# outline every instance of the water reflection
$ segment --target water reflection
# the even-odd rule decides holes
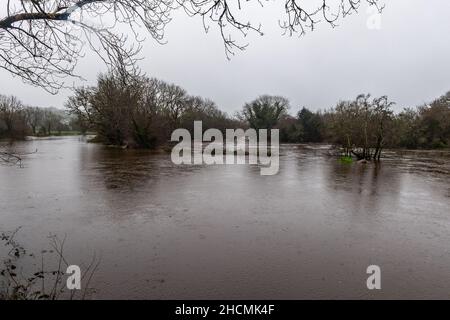
[[[291,145],[281,146],[279,175],[261,177],[259,167],[246,165],[186,166],[173,165],[168,154],[137,150],[122,150],[87,143],[77,137],[54,140],[37,140],[17,145],[24,150],[38,149],[38,153],[27,156],[24,168],[0,167],[0,227],[11,229],[22,224],[26,232],[21,240],[38,249],[49,232],[68,235],[69,253],[73,261],[87,261],[94,250],[102,254],[102,264],[94,282],[98,298],[294,298],[344,298],[367,297],[365,286],[365,268],[370,264],[381,265],[389,285],[374,297],[419,297],[445,297],[450,287],[446,266],[450,264],[448,207],[450,182],[445,171],[449,164],[447,154],[430,162],[429,155],[407,153],[401,157],[392,154],[380,164],[345,164],[327,155],[326,147]]]

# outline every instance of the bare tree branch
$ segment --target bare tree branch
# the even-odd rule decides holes
[[[77,62],[84,56],[86,47],[96,52],[110,68],[135,73],[135,65],[140,47],[139,31],[143,26],[154,40],[163,43],[165,26],[171,21],[171,12],[176,9],[182,9],[190,16],[200,16],[203,21],[205,30],[209,29],[208,21],[216,24],[223,39],[226,56],[234,54],[235,50],[243,50],[247,46],[239,41],[239,33],[241,38],[252,32],[263,35],[261,26],[248,21],[242,21],[242,15],[245,5],[240,1],[218,0],[9,0],[3,2],[3,8],[0,7],[0,67],[29,83],[43,88],[49,92],[55,93],[65,85],[65,78],[81,78],[74,72]],[[302,35],[308,30],[314,30],[316,24],[322,20],[334,27],[338,19],[357,11],[362,2],[375,6],[381,11],[383,7],[379,4],[379,0],[312,0],[306,6],[305,1],[295,0],[284,0],[285,17],[281,19],[280,26],[289,34],[298,33]],[[128,25],[134,35],[137,45],[129,45],[129,40],[116,26]],[[261,6],[268,0],[257,0]]]

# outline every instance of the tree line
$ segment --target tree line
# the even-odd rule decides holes
[[[428,104],[414,108],[406,108],[398,114],[393,112],[394,103],[385,96],[373,98],[369,95],[360,95],[353,100],[339,102],[332,108],[314,112],[306,108],[302,108],[295,117],[289,114],[289,100],[283,97],[263,95],[244,105],[241,111],[231,116],[221,111],[213,101],[188,94],[182,87],[156,79],[143,76],[127,76],[117,73],[99,75],[97,86],[78,88],[67,104],[68,109],[76,116],[85,128],[97,132],[99,140],[109,144],[153,148],[168,141],[173,130],[177,128],[186,128],[192,132],[194,120],[203,120],[203,129],[216,128],[223,131],[228,128],[280,129],[280,138],[282,142],[298,143],[321,142],[331,143],[341,147],[346,155],[353,155],[360,159],[380,159],[383,148],[445,148],[450,146],[450,92]]]
[[[8,139],[19,140],[23,139],[27,136],[48,136],[54,134],[61,134],[62,132],[73,131],[82,132],[83,128],[79,126],[77,118],[69,115],[66,111],[57,109],[52,107],[46,108],[34,107],[24,105],[16,96],[10,96],[0,95],[0,139]]]
[[[186,90],[177,85],[140,75],[132,75],[114,72],[99,75],[96,86],[77,88],[66,104],[66,111],[50,108],[40,108],[24,106],[16,97],[0,96],[0,137],[19,138],[29,135],[49,135],[53,132],[75,130],[82,132],[92,131],[97,134],[96,140],[111,145],[125,146],[133,148],[156,148],[167,143],[173,130],[180,128],[188,129],[193,135],[193,124],[195,120],[203,120],[203,129],[216,128],[225,133],[225,129],[230,128],[279,129],[281,142],[294,143],[330,143],[339,147],[344,155],[370,160],[380,159],[383,148],[429,149],[450,147],[450,92],[425,105],[406,109],[396,114],[393,110],[394,103],[386,96],[378,97],[362,94],[351,100],[338,102],[335,107],[314,112],[304,107],[294,116],[290,114],[290,104],[288,99],[278,96],[263,95],[244,105],[240,111],[231,116],[220,110],[212,100],[188,94]]]
[[[178,128],[184,128],[193,132],[193,124],[195,120],[203,120],[203,129],[214,128],[223,130],[238,126],[238,121],[231,118],[221,111],[213,101],[196,96],[189,95],[183,88],[157,79],[139,75],[131,76],[112,72],[99,76],[97,86],[77,88],[73,96],[68,99],[67,107],[71,114],[76,115],[82,126],[97,133],[97,140],[106,144],[132,147],[155,148],[167,142],[170,138],[172,131]]]
[[[353,100],[340,102],[333,108],[323,111],[313,112],[303,107],[296,117],[286,115],[280,119],[279,124],[281,139],[288,142],[327,142],[342,147],[344,154],[349,156],[353,155],[360,159],[380,159],[382,148],[433,149],[450,147],[450,91],[430,103],[413,108],[404,108],[400,113],[394,113],[392,108],[394,104],[387,96],[373,98],[369,95],[360,95]]]

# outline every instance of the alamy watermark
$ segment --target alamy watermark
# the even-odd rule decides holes
[[[75,265],[71,265],[67,267],[66,272],[68,276],[66,281],[66,285],[69,290],[81,290],[81,269],[79,266]]]
[[[367,267],[366,273],[370,275],[367,279],[366,284],[368,289],[371,290],[381,290],[381,269],[379,266],[375,265],[371,265]]]
[[[279,129],[273,129],[269,130],[265,129],[254,130],[256,129],[225,129],[225,140],[222,132],[217,129],[209,129],[203,132],[202,121],[194,121],[194,139],[192,139],[190,132],[186,129],[177,129],[172,133],[171,140],[179,143],[173,147],[171,155],[172,162],[176,164],[204,165],[223,164],[247,164],[260,165],[260,171],[261,175],[274,175],[278,173],[279,169]],[[204,142],[210,143],[204,147]],[[268,134],[270,130],[270,137]]]

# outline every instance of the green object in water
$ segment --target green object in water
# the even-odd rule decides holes
[[[352,163],[353,161],[352,157],[350,156],[342,156],[340,159],[341,162],[344,163]]]

